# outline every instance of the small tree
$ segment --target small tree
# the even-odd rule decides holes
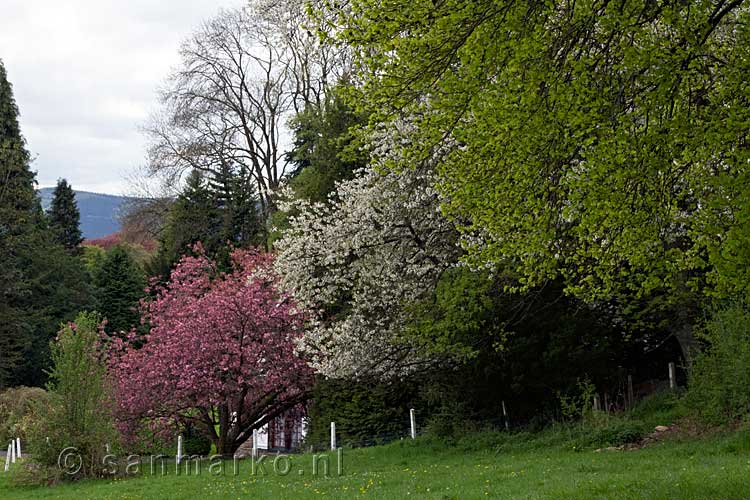
[[[139,322],[138,306],[140,298],[144,295],[145,279],[141,270],[125,248],[119,245],[112,248],[107,254],[99,270],[95,274],[95,284],[99,292],[99,310],[107,321],[106,331],[112,334],[123,331],[127,331]]]
[[[30,444],[34,458],[44,465],[57,466],[60,452],[67,447],[75,447],[76,461],[65,465],[70,478],[99,475],[102,471],[106,443],[115,443],[116,433],[113,425],[105,364],[100,347],[101,322],[98,313],[79,313],[75,322],[64,325],[51,347],[53,366],[49,374],[50,380],[47,387],[51,397],[46,412],[47,418],[36,424],[30,433]],[[80,455],[80,469],[77,459]]]
[[[77,252],[83,240],[82,234],[79,226],[80,222],[80,213],[75,198],[75,194],[72,188],[65,179],[59,179],[54,191],[51,206],[47,213],[49,221],[49,227],[53,234],[56,241],[64,246],[68,251]]]
[[[148,423],[167,430],[176,421],[191,423],[213,441],[219,454],[231,454],[252,435],[252,431],[284,412],[299,408],[307,397],[312,381],[312,370],[295,353],[295,342],[301,333],[304,317],[290,298],[277,289],[277,278],[270,268],[272,256],[249,250],[233,251],[231,272],[218,272],[216,263],[208,258],[200,245],[195,245],[196,256],[184,256],[172,272],[170,282],[155,291],[155,298],[143,306],[144,317],[151,328],[145,339],[131,335],[132,343],[115,338],[111,355],[111,368],[117,384],[118,418],[120,429],[127,437],[136,437],[143,424]]]

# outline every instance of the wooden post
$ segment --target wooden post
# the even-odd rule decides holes
[[[605,412],[609,413],[609,406],[608,393],[605,392],[604,395],[604,408]]]
[[[593,398],[593,407],[594,411],[598,411],[597,412],[601,410],[600,405],[600,400],[598,394],[595,394]]]
[[[509,424],[505,401],[503,399],[502,402],[502,408],[504,424],[506,431],[510,430],[509,429]]]
[[[410,434],[412,439],[416,439],[416,424],[415,415],[415,411],[412,407],[412,409],[410,409]]]
[[[14,440],[12,440],[10,444],[11,452],[11,463],[16,463],[16,449]]]
[[[336,429],[335,422],[331,422],[330,427],[330,444],[331,450],[336,450]]]
[[[634,403],[634,395],[633,386],[632,375],[628,375],[628,407],[632,407]]]
[[[252,440],[253,438],[252,449],[252,458],[257,458],[258,452],[258,431],[259,430],[255,429],[253,431],[253,435]]]
[[[20,459],[21,459],[22,454],[21,451],[21,443],[20,438],[16,438],[16,443],[17,451],[16,449],[17,458]]]
[[[669,378],[670,388],[672,390],[676,389],[677,385],[676,384],[676,380],[675,363],[671,361],[668,365]]]
[[[7,450],[4,468],[4,471],[8,473],[9,469],[11,461],[11,449],[12,445],[10,444],[9,443]]]
[[[182,462],[181,461],[183,454],[183,436],[178,434],[177,451],[176,462],[178,465]]]

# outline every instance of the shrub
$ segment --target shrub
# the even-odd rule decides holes
[[[75,462],[65,477],[70,479],[80,477],[101,475],[103,471],[103,461],[106,445],[115,443],[116,435],[111,414],[112,407],[107,386],[106,371],[99,347],[100,321],[96,313],[80,313],[75,322],[63,327],[51,348],[53,367],[49,374],[49,399],[38,405],[35,410],[44,417],[29,428],[29,445],[35,461],[42,466],[56,469],[60,452],[67,447],[74,447],[80,459],[80,469]]]
[[[0,393],[0,444],[9,442],[13,438],[21,438],[24,442],[27,437],[27,430],[33,421],[39,418],[39,414],[34,410],[42,403],[48,400],[48,393],[42,388],[20,386],[8,389]]]
[[[184,438],[184,453],[191,456],[196,455],[205,456],[210,453],[212,444],[210,439],[201,435],[192,435]]]
[[[612,420],[606,425],[596,427],[592,429],[578,440],[579,447],[615,447],[640,441],[646,435],[644,424],[638,421],[618,420]]]
[[[696,357],[689,373],[689,387],[686,398],[686,402],[689,408],[693,408],[707,423],[718,424],[732,422],[740,418],[750,415],[750,346],[750,313],[743,304],[734,304],[724,309],[715,312],[705,326],[701,336],[707,345],[706,349]]]

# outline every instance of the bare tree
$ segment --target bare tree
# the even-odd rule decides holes
[[[274,193],[281,183],[286,167],[284,144],[288,139],[285,122],[309,103],[321,103],[328,81],[343,64],[343,52],[329,46],[304,26],[305,8],[300,0],[260,0],[254,6],[224,11],[201,27],[181,48],[181,65],[171,76],[161,94],[161,110],[152,117],[145,130],[151,141],[148,155],[150,176],[161,176],[167,184],[177,185],[185,172],[195,169],[214,175],[228,168],[245,167],[249,182],[256,183],[262,216],[266,221],[274,207]]]

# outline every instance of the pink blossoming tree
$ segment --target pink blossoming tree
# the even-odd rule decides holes
[[[302,332],[304,317],[291,299],[276,287],[277,277],[271,269],[272,256],[250,250],[235,250],[232,255],[232,271],[218,272],[215,263],[196,245],[196,257],[184,256],[173,271],[169,283],[157,289],[153,300],[142,303],[143,320],[152,327],[144,342],[132,333],[127,341],[115,339],[110,351],[110,370],[116,382],[120,430],[131,438],[142,424],[160,425],[176,421],[189,421],[207,434],[220,454],[231,454],[252,435],[252,431],[284,412],[298,409],[305,399],[312,382],[312,370],[295,353],[295,341]]]

